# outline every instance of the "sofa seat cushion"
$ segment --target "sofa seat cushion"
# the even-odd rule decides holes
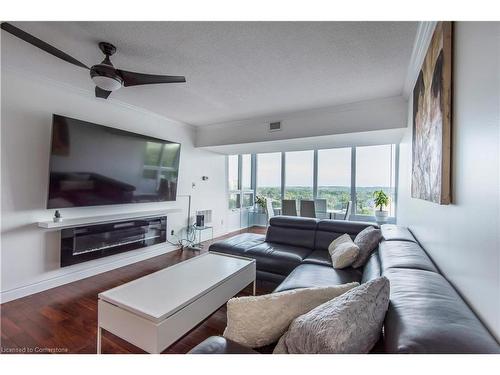
[[[271,272],[261,271],[263,270],[257,270],[256,272],[256,276],[257,280],[260,280],[269,282],[276,285],[280,284],[287,276],[288,275],[283,275]]]
[[[287,275],[295,268],[302,263],[303,259],[307,257],[312,251],[311,249],[297,246],[287,245],[276,243],[265,242],[246,249],[242,254],[243,256],[255,259],[257,269],[264,271],[283,275]]]
[[[350,268],[339,270],[314,264],[302,264],[293,270],[291,274],[273,291],[278,292],[286,290],[301,288],[320,287],[345,284],[353,282],[360,282],[362,274],[361,271]]]
[[[315,250],[304,259],[303,264],[312,264],[321,265],[329,267],[332,267],[332,262],[331,257],[328,252],[329,251],[319,250]]]
[[[211,336],[199,344],[191,350],[188,354],[259,354],[259,353],[247,347],[222,337],[216,336]]]
[[[382,271],[386,270],[390,268],[404,268],[425,270],[438,273],[438,271],[436,267],[422,248],[417,243],[406,241],[382,241],[379,245],[379,255]]]
[[[384,332],[385,350],[389,353],[500,353],[500,346],[450,284],[442,275],[424,270],[391,268],[383,273],[390,281],[390,305],[385,319]]]
[[[251,233],[243,233],[227,239],[225,240],[219,241],[209,246],[209,251],[219,252],[224,253],[236,255],[243,255],[246,249],[261,244],[265,241],[265,236],[263,235]]]
[[[392,224],[385,224],[381,226],[382,237],[387,241],[404,241],[417,242],[415,238],[409,230],[405,227],[400,226]]]

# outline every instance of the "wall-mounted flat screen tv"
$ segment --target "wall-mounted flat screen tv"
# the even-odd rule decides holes
[[[49,184],[47,208],[59,208],[151,202],[174,201],[176,197],[181,144],[57,115],[53,115]]]

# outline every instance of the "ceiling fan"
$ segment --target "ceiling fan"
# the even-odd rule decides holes
[[[45,42],[22,30],[6,22],[2,22],[0,28],[25,41],[33,45],[65,61],[85,69],[90,70],[90,76],[96,85],[95,90],[96,97],[107,99],[112,92],[124,87],[149,84],[170,83],[182,83],[186,81],[184,76],[152,75],[127,71],[115,68],[109,59],[116,51],[116,47],[110,43],[104,42],[100,42],[98,46],[105,56],[104,60],[100,63],[89,67],[67,54]]]

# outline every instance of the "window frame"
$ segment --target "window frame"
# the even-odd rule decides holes
[[[352,202],[352,186],[353,182],[352,173],[352,147],[337,147],[339,148],[319,149],[314,151],[318,154],[315,160],[316,175],[315,188],[315,199],[325,199],[325,197],[320,195],[320,187],[319,183],[320,179],[320,168],[319,170],[321,151],[337,150],[341,149],[346,151],[349,155],[349,162],[348,166],[350,175],[348,189],[349,198]]]
[[[226,160],[226,182],[228,210],[235,211],[248,208],[253,207],[254,203],[249,206],[244,206],[243,203],[245,194],[252,194],[252,202],[256,201],[255,200],[255,158],[255,154],[244,154],[246,155],[250,155],[250,177],[251,187],[248,189],[243,189],[242,185],[243,183],[243,154],[238,154],[237,173],[237,189],[229,189],[229,156],[235,156],[234,155],[227,155]],[[236,201],[237,203],[235,208],[230,208],[229,205],[231,195],[236,195],[237,197]]]
[[[352,152],[351,159],[351,200],[353,206],[351,210],[351,216],[350,216],[353,221],[371,221],[375,222],[375,218],[374,215],[367,215],[357,214],[357,205],[356,182],[356,147],[351,147]],[[394,173],[395,177],[394,186],[394,216],[388,216],[387,223],[395,224],[397,219],[397,201],[398,187],[399,165],[399,144],[379,144],[375,145],[358,146],[360,147],[373,146],[379,146],[390,145],[395,147],[394,158],[395,156],[394,165]]]
[[[312,168],[311,175],[312,179],[310,189],[311,187],[311,199],[316,199],[317,187],[317,150],[300,150],[298,151],[288,151],[282,153],[282,158],[286,161],[282,165],[284,169],[281,176],[284,176],[284,180],[282,180],[282,199],[285,199],[286,195],[287,186],[286,181],[286,169],[287,161],[286,163],[287,156],[286,154],[301,152],[305,152],[312,153],[312,162],[311,166]],[[296,204],[299,204],[298,200]],[[308,188],[310,186],[305,186]]]
[[[284,173],[283,169],[284,161],[284,152],[263,152],[265,153],[253,154],[252,155],[254,159],[254,163],[255,169],[254,167],[252,171],[253,179],[254,193],[254,197],[258,196],[259,183],[258,176],[259,160],[258,155],[273,154],[279,154],[280,158],[279,162],[280,174],[280,184],[278,187],[280,192],[279,197],[279,203],[280,205],[283,198],[284,191],[283,190],[283,178]]]

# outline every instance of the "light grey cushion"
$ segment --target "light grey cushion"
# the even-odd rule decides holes
[[[369,352],[378,340],[380,336],[385,315],[389,302],[389,280],[385,277],[380,277],[359,286],[334,299],[319,306],[307,313],[296,318],[291,324],[288,330],[280,339],[274,350],[274,354],[308,354],[323,353],[327,354],[342,353],[347,354],[356,353],[360,354]]]
[[[377,247],[379,243],[382,238],[381,230],[370,226],[360,232],[355,238],[354,242],[359,248],[359,254],[356,260],[352,264],[352,268],[358,268],[364,266],[368,260],[371,254]]]
[[[360,284],[356,282],[346,284],[323,287],[303,288],[285,291],[259,296],[249,296],[230,299],[227,304],[227,326],[223,334],[224,337],[243,345],[253,348],[259,347],[275,343],[286,330],[292,321],[297,317],[359,285]]]
[[[360,250],[358,246],[356,245],[348,234],[344,234],[336,239],[329,245],[328,250],[332,260],[332,264],[335,269],[340,269],[345,268],[352,265],[358,256]]]

